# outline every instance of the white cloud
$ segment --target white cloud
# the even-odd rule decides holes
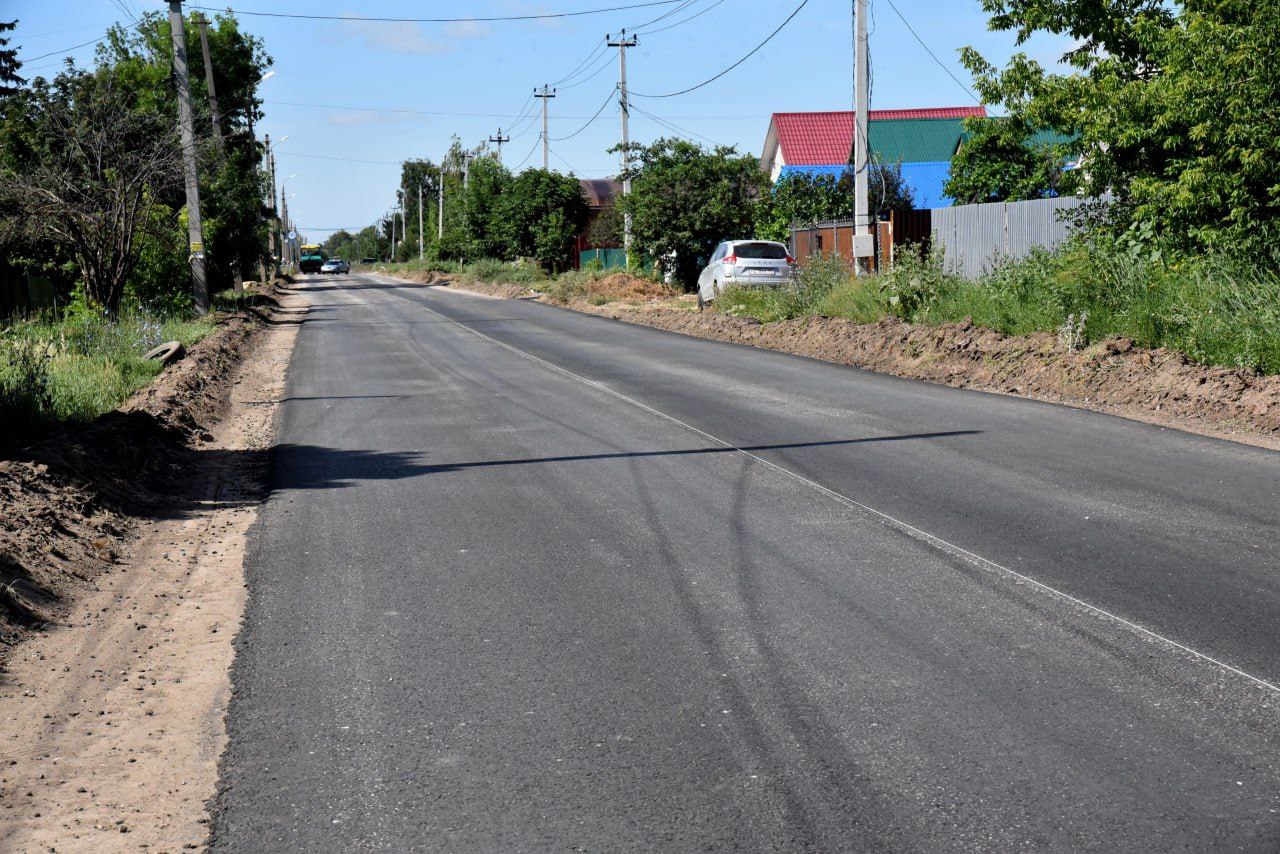
[[[422,24],[381,22],[362,20],[358,15],[348,14],[343,25],[346,36],[360,40],[369,49],[404,54],[434,55],[445,54],[457,49],[456,41],[487,37],[491,32],[489,27],[482,22],[470,21],[451,22],[440,28],[439,37],[430,34]]]
[[[478,38],[487,37],[491,31],[488,25],[482,22],[472,21],[451,22],[444,27],[444,33],[447,37],[460,39],[469,38]]]
[[[370,110],[331,112],[325,118],[330,124],[347,127],[352,127],[380,123],[390,123],[408,121],[422,120],[422,117],[409,114]]]
[[[446,43],[429,38],[420,24],[391,23],[367,21],[353,19],[343,24],[349,36],[361,40],[369,49],[407,54],[440,54],[448,52],[454,48]]]

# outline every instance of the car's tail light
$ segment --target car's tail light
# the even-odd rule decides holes
[[[726,256],[722,259],[723,263],[730,265],[735,265],[738,260],[736,255],[731,254]]]
[[[788,254],[786,257],[786,261],[788,265],[795,265],[797,260]]]

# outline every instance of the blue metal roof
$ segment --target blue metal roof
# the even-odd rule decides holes
[[[953,200],[943,194],[943,189],[949,177],[949,162],[932,162],[902,163],[901,168],[904,183],[912,189],[916,209],[943,208],[952,206]],[[779,177],[791,174],[824,175],[839,177],[849,168],[846,164],[833,164],[831,165],[786,165],[782,169]]]

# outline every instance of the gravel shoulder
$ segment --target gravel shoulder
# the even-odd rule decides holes
[[[9,621],[6,640],[11,643],[0,686],[0,851],[171,851],[199,847],[207,834],[207,801],[215,792],[218,759],[223,749],[233,643],[244,609],[243,555],[245,538],[263,494],[268,450],[301,309],[301,298],[278,292],[260,321],[232,320],[132,400],[81,436],[0,465],[1,500],[24,514],[2,540],[10,566],[22,570],[18,600],[32,619]],[[42,563],[31,561],[32,548],[46,548],[52,558]]]

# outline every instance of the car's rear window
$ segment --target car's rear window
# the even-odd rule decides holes
[[[738,258],[753,259],[783,260],[787,258],[787,252],[785,247],[779,244],[763,242],[738,244],[734,246],[733,252]]]

